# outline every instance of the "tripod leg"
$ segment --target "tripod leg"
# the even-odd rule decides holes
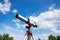
[[[34,40],[33,35],[32,38]]]
[[[27,35],[25,35],[24,40],[27,40]]]

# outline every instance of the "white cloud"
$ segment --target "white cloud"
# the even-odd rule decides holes
[[[40,15],[36,17],[34,16],[30,16],[30,20],[34,22],[37,22],[35,23],[39,26],[37,27],[44,28],[50,28],[48,29],[52,28],[50,29],[54,28],[55,29],[58,22],[60,24],[60,16],[59,18],[60,14],[60,9],[54,9],[51,11],[52,10],[48,11],[45,12],[41,13],[40,14]],[[59,26],[60,26],[60,25],[59,25]]]
[[[16,25],[18,30],[21,26],[19,23],[21,21],[17,19],[12,19],[12,20]]]
[[[20,22],[20,20],[16,19],[12,19],[12,21],[18,23],[16,22]]]
[[[21,27],[25,28],[27,24],[20,24],[20,20],[18,19],[12,19],[12,20],[15,24],[17,26],[17,30],[18,29]]]
[[[53,10],[55,5],[56,4],[52,4],[49,8],[49,10]]]
[[[1,25],[3,26],[3,29],[0,29],[0,34],[4,33],[8,33],[10,35],[8,36],[13,36],[14,38],[14,40],[23,40],[25,34],[23,33],[26,33],[22,30],[19,30],[13,27],[9,26],[5,24]]]
[[[6,14],[6,12],[9,12],[11,7],[11,2],[10,4],[9,0],[4,0],[4,4],[0,3],[0,11],[4,14]]]
[[[40,38],[42,40],[48,40],[48,36],[51,34],[46,34],[42,33],[44,34],[36,34],[34,35],[34,39],[37,40]]]
[[[17,10],[12,10],[13,13],[17,13]]]
[[[28,26],[28,24],[24,24],[22,25],[21,23],[21,27],[26,28],[24,27]]]
[[[60,9],[54,9],[54,6],[52,5],[51,7],[50,6],[48,11],[46,11],[39,14],[37,17],[36,16],[31,16],[29,17],[32,22],[36,22],[36,24],[37,24],[38,28],[33,28],[35,31],[36,29],[48,29],[51,30],[51,34],[56,36],[57,34],[60,35],[60,30],[56,29],[59,28],[60,25]],[[42,40],[47,40],[48,38],[47,37],[48,35],[46,34],[46,35],[44,34],[44,35],[40,34],[41,36],[40,38],[42,38]],[[50,33],[50,32],[49,33]],[[45,35],[45,36],[44,35]]]
[[[55,29],[51,29],[54,34],[59,34],[60,36],[60,30]]]

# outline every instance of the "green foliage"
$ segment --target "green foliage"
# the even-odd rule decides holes
[[[60,40],[60,36],[57,36],[57,40]]]
[[[55,36],[51,35],[49,36],[49,40],[57,40]]]
[[[13,40],[13,37],[9,37],[9,34],[5,34],[5,33],[2,35],[0,35],[0,40]],[[52,35],[51,34],[48,38],[48,40],[60,40],[60,36],[56,36],[56,37]],[[41,40],[39,37],[38,40]]]
[[[9,34],[5,34],[5,33],[2,35],[0,35],[0,40],[13,40],[13,37],[9,37]]]
[[[42,40],[40,38],[37,40]]]
[[[2,35],[0,35],[0,40],[2,40]]]
[[[52,35],[50,35],[49,37],[48,35],[48,40],[60,40],[60,36],[56,36],[56,37]],[[39,37],[38,40],[41,40]]]

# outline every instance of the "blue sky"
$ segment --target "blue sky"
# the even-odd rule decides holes
[[[41,38],[41,40],[47,40],[49,35],[49,36],[51,33],[52,35],[57,36],[57,35],[60,35],[60,18],[59,17],[60,16],[60,0],[0,0],[0,34],[3,34],[3,33],[9,33],[10,34],[10,36],[14,36],[14,40],[20,40],[20,39],[23,40],[24,39],[25,32],[28,30],[25,27],[26,25],[25,23],[19,20],[18,20],[15,18],[16,13],[20,14],[20,15],[22,15],[23,17],[25,17],[25,18],[30,18],[30,19],[32,22],[36,22],[37,25],[38,25],[38,28],[31,28],[31,29],[34,35],[34,38],[36,40],[38,39],[38,37]],[[17,39],[16,37],[18,37]],[[20,36],[20,35],[22,35]],[[22,36],[22,37],[21,37]]]

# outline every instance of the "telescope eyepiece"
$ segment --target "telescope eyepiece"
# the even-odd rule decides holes
[[[32,26],[35,27],[37,27],[37,25]]]

